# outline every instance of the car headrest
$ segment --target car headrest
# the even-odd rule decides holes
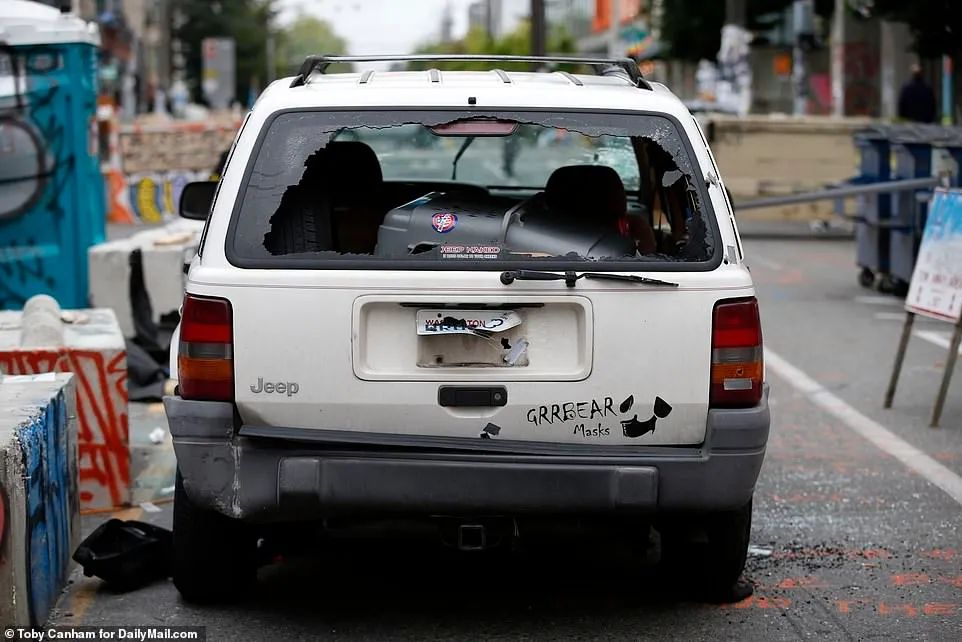
[[[373,191],[380,189],[383,181],[381,167],[375,152],[365,143],[357,141],[334,141],[310,155],[305,162],[305,170],[301,183],[319,181],[328,186],[335,195],[350,193],[354,195],[369,195]]]
[[[545,199],[549,208],[553,211],[568,215],[608,222],[625,216],[627,212],[627,201],[623,183],[615,170],[608,166],[594,165],[574,165],[557,168],[548,179],[545,189]]]

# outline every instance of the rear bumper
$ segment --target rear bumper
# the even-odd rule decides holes
[[[256,521],[301,520],[346,513],[474,514],[479,513],[614,513],[639,514],[666,511],[713,511],[740,508],[751,498],[764,456],[770,420],[766,393],[762,404],[752,409],[712,410],[709,414],[706,443],[697,448],[572,448],[552,445],[473,441],[467,450],[463,443],[395,436],[328,433],[310,430],[273,429],[239,426],[231,403],[187,401],[175,396],[164,399],[178,462],[187,493],[195,503],[231,516]]]

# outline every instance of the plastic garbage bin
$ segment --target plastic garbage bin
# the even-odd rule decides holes
[[[96,58],[99,36],[96,26],[46,5],[22,0],[0,1],[0,99],[0,309],[18,309],[32,296],[41,292],[55,297],[63,308],[87,307],[87,247],[103,240],[105,228],[103,182],[99,171],[96,122]]]
[[[927,197],[931,192],[931,187],[920,190],[901,191],[893,194],[890,242],[890,276],[879,284],[879,289],[902,296],[907,293],[924,227],[927,208]],[[945,128],[935,125],[909,125],[900,127],[892,136],[892,151],[895,159],[894,180],[902,180],[932,177],[932,145],[945,137]]]
[[[888,193],[862,196],[857,199],[856,236],[856,263],[860,267],[859,282],[865,287],[871,287],[875,281],[876,274],[887,274],[889,270],[889,230],[885,225],[891,214],[891,197]],[[854,135],[854,143],[858,150],[860,160],[859,175],[848,182],[852,184],[866,184],[890,180],[890,159],[889,126],[878,125],[857,131]]]
[[[942,176],[946,178],[948,185],[955,187],[962,187],[962,128],[956,127],[947,127],[943,129],[944,134],[934,142],[932,165],[933,175]]]

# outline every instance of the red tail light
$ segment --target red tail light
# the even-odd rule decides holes
[[[229,302],[223,299],[202,297],[187,294],[184,300],[180,332],[178,359],[179,391],[184,399],[229,401],[233,399],[234,389],[232,354],[232,310]]]
[[[763,343],[757,302],[755,298],[723,301],[715,305],[713,318],[710,407],[750,407],[758,404],[762,397],[763,371]]]

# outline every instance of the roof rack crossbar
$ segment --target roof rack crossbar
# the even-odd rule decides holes
[[[566,71],[558,71],[557,73],[561,75],[567,79],[571,83],[576,86],[583,86],[582,81],[572,74]]]
[[[598,69],[604,75],[609,75],[612,68],[624,73],[628,81],[638,88],[651,90],[651,86],[641,73],[636,62],[629,58],[601,58],[566,56],[531,56],[456,54],[449,55],[437,54],[410,54],[406,55],[368,55],[350,56],[328,55],[312,55],[306,57],[290,87],[303,86],[312,72],[317,71],[323,74],[332,63],[386,62],[509,62],[528,63],[540,65],[572,64],[585,65]]]

